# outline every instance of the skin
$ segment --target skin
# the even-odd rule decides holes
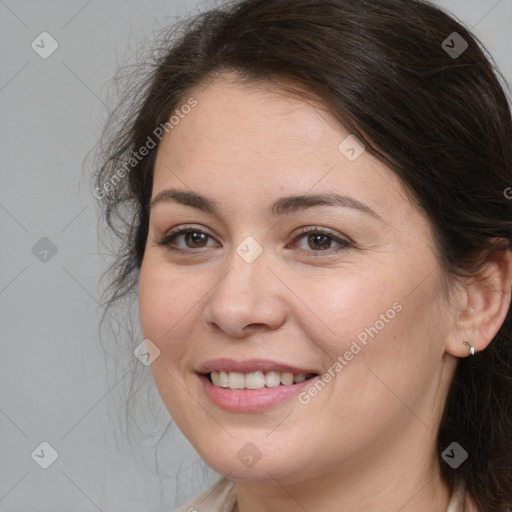
[[[144,337],[150,339],[162,351],[151,367],[161,399],[183,433],[210,467],[236,481],[237,512],[318,510],[329,511],[445,511],[451,494],[440,478],[435,441],[444,402],[458,359],[469,354],[462,341],[468,337],[476,350],[483,350],[498,330],[510,305],[511,259],[509,254],[488,263],[486,278],[491,287],[472,282],[452,284],[449,296],[435,252],[429,220],[411,204],[393,172],[367,152],[350,162],[337,147],[349,133],[320,105],[307,102],[268,85],[240,85],[225,75],[192,93],[199,104],[164,137],[158,149],[152,197],[169,188],[191,191],[210,197],[219,204],[219,216],[175,202],[160,202],[151,209],[148,238],[139,281],[140,320]],[[349,349],[353,340],[397,302],[403,307],[322,390],[305,406],[294,398],[258,413],[225,412],[207,399],[194,369],[206,360],[224,357],[240,360],[255,358],[271,359],[324,372]],[[319,206],[279,217],[268,214],[269,204],[283,195],[334,192],[356,198],[374,211],[378,218],[350,207]],[[196,224],[212,236],[196,246],[183,235],[174,240],[181,253],[155,243],[171,229],[181,224]],[[334,237],[354,242],[343,249],[334,239],[325,250],[296,229],[303,227],[330,229]],[[254,238],[264,251],[253,263],[246,263],[235,250],[248,235]],[[250,469],[237,458],[237,453],[248,441],[256,445],[263,457]]]

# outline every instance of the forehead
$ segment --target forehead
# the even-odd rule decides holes
[[[356,160],[350,162],[338,147],[351,134],[320,103],[305,100],[273,86],[251,85],[237,83],[225,78],[220,78],[184,96],[183,105],[192,97],[197,102],[163,138],[158,150],[154,180],[153,198],[164,188],[177,186],[222,198],[268,202],[283,194],[301,194],[334,191],[372,203],[377,211],[386,209],[386,198],[405,200],[405,195],[394,173],[383,164],[364,151]]]
[[[241,84],[225,78],[220,78],[193,93],[198,105],[165,137],[180,146],[184,144],[190,149],[201,147],[217,153],[221,152],[227,157],[243,160],[258,154],[262,157],[270,154],[275,155],[286,150],[296,155],[303,154],[308,150],[316,154],[316,158],[329,141],[326,135],[326,128],[336,129],[340,136],[345,130],[318,105],[291,95],[275,86],[259,84]],[[198,156],[197,151],[187,157]]]
[[[205,180],[211,176],[220,181],[224,175],[220,170],[238,170],[236,180],[249,180],[264,173],[276,179],[280,175],[292,173],[296,179],[306,174],[306,170],[316,175],[320,171],[326,171],[338,160],[337,145],[343,138],[345,130],[325,111],[303,100],[270,86],[240,84],[221,77],[202,88],[197,89],[181,101],[184,105],[192,95],[198,103],[164,137],[159,147],[155,169],[155,182],[168,178],[165,168],[170,168],[191,174],[199,171]]]

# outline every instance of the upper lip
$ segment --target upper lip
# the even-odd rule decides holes
[[[270,360],[256,359],[241,361],[225,358],[221,358],[204,362],[197,367],[196,372],[202,374],[206,374],[215,371],[237,372],[244,373],[252,373],[258,371],[266,372],[267,371],[275,371],[281,373],[289,372],[295,374],[303,374],[318,373],[314,370],[306,368],[301,368],[284,363]]]

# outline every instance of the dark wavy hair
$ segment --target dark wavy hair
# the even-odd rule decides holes
[[[171,115],[184,104],[192,89],[224,73],[230,73],[247,83],[275,82],[287,90],[319,100],[349,130],[365,143],[367,150],[395,172],[406,191],[431,223],[440,265],[451,279],[477,276],[489,252],[512,250],[512,203],[505,192],[512,184],[512,120],[504,79],[481,42],[453,17],[423,0],[247,0],[230,2],[195,16],[165,32],[162,44],[138,70],[140,78],[105,127],[101,156],[94,184],[107,226],[117,238],[116,258],[107,272],[108,284],[105,293],[107,309],[135,290],[147,236],[154,163],[158,145],[154,130],[169,121]],[[474,356],[460,359],[448,394],[438,434],[438,449],[443,478],[451,489],[460,482],[482,512],[506,512],[512,507],[512,308],[490,346]],[[442,461],[441,452],[455,439],[470,455],[456,470]],[[139,149],[148,144],[148,136],[157,143],[141,157]],[[468,46],[459,56],[449,49],[461,49],[462,38]]]

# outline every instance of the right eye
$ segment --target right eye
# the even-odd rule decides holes
[[[208,238],[214,240],[208,232],[195,226],[178,226],[168,232],[161,238],[157,242],[158,245],[167,247],[171,250],[181,251],[185,251],[193,249],[199,249],[207,247]],[[177,240],[183,240],[184,245],[175,244]]]

